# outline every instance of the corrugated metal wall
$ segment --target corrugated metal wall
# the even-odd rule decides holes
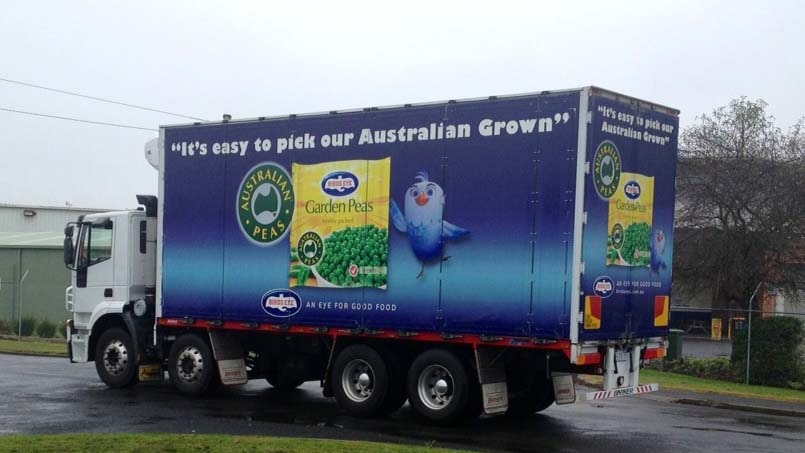
[[[60,323],[69,317],[64,305],[64,292],[66,287],[70,285],[70,274],[62,263],[62,249],[39,248],[35,249],[15,248],[0,248],[0,318],[8,321],[17,320],[20,302],[22,306],[22,317],[32,316],[41,320],[45,319]],[[28,274],[20,287],[19,280],[28,270]]]
[[[110,210],[95,210],[45,207],[32,207],[0,205],[0,232],[62,232],[67,222],[76,221],[79,215],[84,214],[89,214],[95,212],[104,212]],[[29,210],[29,215],[25,215],[25,210]]]

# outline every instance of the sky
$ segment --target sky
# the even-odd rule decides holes
[[[544,2],[419,2],[340,2],[154,1],[119,2],[4,1],[0,18],[0,77],[217,121],[228,112],[234,119],[572,88],[595,85],[679,109],[681,128],[694,124],[697,117],[742,96],[766,101],[779,126],[786,128],[805,115],[805,2],[687,1],[663,2],[580,1]],[[157,173],[143,158],[143,146],[156,132],[77,123],[0,111],[0,203],[132,209],[139,193],[157,194]],[[150,128],[188,122],[186,118],[127,108],[0,81],[0,109],[11,109]]]

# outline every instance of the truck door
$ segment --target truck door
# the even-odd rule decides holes
[[[673,258],[673,222],[678,119],[675,111],[633,100],[621,99],[614,95],[599,93],[590,99],[591,122],[589,127],[587,157],[588,171],[585,178],[584,208],[586,215],[583,236],[582,255],[583,269],[580,306],[583,316],[579,338],[585,341],[666,336],[670,309],[671,265]]]
[[[82,325],[86,325],[93,310],[99,302],[113,299],[113,285],[114,267],[112,258],[114,237],[115,230],[113,221],[108,218],[82,226],[78,242],[76,262],[75,282],[73,290],[73,301],[74,323]]]

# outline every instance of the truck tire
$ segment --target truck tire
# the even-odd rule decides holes
[[[195,334],[190,333],[179,336],[171,347],[168,360],[168,368],[170,379],[174,386],[182,393],[190,395],[201,395],[216,387],[215,381],[218,377],[214,358],[211,349],[204,339]]]
[[[95,364],[98,375],[107,386],[114,388],[128,387],[137,383],[137,372],[136,353],[133,341],[129,333],[123,329],[116,326],[103,332],[97,342],[95,350]]]
[[[266,381],[276,390],[286,392],[295,390],[306,381],[302,378],[295,378],[286,376],[279,372],[272,372],[266,377]]]
[[[409,370],[407,380],[408,400],[415,411],[425,418],[433,422],[443,424],[449,424],[457,422],[471,414],[475,413],[475,407],[471,406],[472,389],[471,378],[467,373],[467,369],[460,359],[453,353],[442,349],[431,349],[420,354],[413,362]]]
[[[389,372],[386,363],[376,350],[366,345],[353,345],[346,348],[339,353],[332,368],[331,379],[334,395],[340,407],[354,415],[364,417],[370,417],[381,413],[389,391]]]
[[[389,388],[384,401],[378,413],[384,415],[390,414],[401,408],[405,403],[407,399],[407,392],[405,384],[405,370],[400,359],[396,353],[384,348],[379,351],[386,362],[389,373]]]
[[[511,397],[510,396],[509,407],[506,413],[507,416],[518,417],[527,416],[544,410],[551,406],[555,401],[552,380],[541,380],[534,383],[528,388]]]

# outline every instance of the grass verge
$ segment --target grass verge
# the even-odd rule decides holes
[[[58,343],[44,341],[26,340],[21,341],[8,339],[0,339],[0,353],[24,354],[31,355],[58,356],[63,357],[67,357],[67,346],[64,342]]]
[[[685,375],[648,369],[641,369],[640,374],[640,384],[658,383],[661,390],[676,390],[718,394],[741,397],[779,401],[801,403],[805,404],[805,391],[764,386],[748,385],[726,381],[701,378]],[[580,380],[587,385],[596,386],[601,386],[603,382],[602,376],[584,375],[579,375]]]
[[[68,434],[64,435],[22,435],[0,436],[0,453],[19,453],[35,451],[45,453],[91,453],[104,452],[129,453],[144,453],[165,452],[172,453],[197,452],[214,453],[256,452],[267,453],[364,453],[456,453],[460,451],[436,448],[431,445],[416,446],[367,442],[319,439],[287,438],[256,436],[152,434],[151,434]]]
[[[734,396],[800,403],[805,404],[805,391],[765,386],[741,384],[727,381],[715,380],[653,370],[645,369],[641,370],[640,379],[642,383],[658,383],[661,389],[678,390],[701,392],[709,392]]]

